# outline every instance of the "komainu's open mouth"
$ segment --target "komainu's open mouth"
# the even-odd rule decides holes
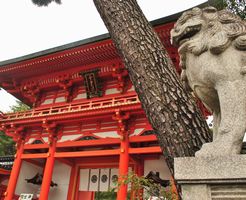
[[[175,36],[173,36],[173,40],[172,40],[174,45],[176,46],[180,46],[187,41],[192,37],[197,34],[200,30],[201,29],[201,25],[195,25],[197,26],[187,27],[185,28],[183,32]]]

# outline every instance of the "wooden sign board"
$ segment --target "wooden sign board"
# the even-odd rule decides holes
[[[33,198],[33,194],[26,194],[22,193],[21,195],[20,193],[20,196],[18,200],[32,200]]]

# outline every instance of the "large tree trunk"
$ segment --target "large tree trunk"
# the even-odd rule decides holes
[[[176,72],[174,66],[156,33],[152,29],[150,25],[135,0],[93,0],[118,50],[124,61],[125,65],[129,72],[130,77],[134,85],[147,116],[152,126],[156,133],[165,158],[172,172],[173,172],[173,157],[193,156],[197,150],[201,147],[203,143],[211,141],[211,136],[207,125],[200,111],[197,107],[195,102],[190,95],[183,88]]]

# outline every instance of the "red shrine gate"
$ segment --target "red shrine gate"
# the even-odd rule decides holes
[[[161,155],[161,150],[153,131],[142,109],[137,95],[125,69],[108,35],[104,35],[63,46],[0,63],[0,78],[1,86],[9,92],[29,105],[34,105],[30,111],[1,115],[0,120],[1,130],[15,139],[17,151],[5,195],[5,200],[11,200],[23,193],[29,193],[42,200],[50,199],[54,200],[70,199],[93,199],[94,191],[104,191],[110,187],[113,179],[126,175],[130,169],[140,176],[145,175],[151,170],[160,172],[162,178],[170,179],[170,174]],[[179,62],[177,51],[170,43],[170,31],[177,16],[172,16],[153,22],[156,31],[160,37],[176,67]],[[117,193],[117,200],[125,200],[127,195],[127,185],[121,185]],[[41,184],[41,186],[31,185],[27,180]],[[38,181],[41,173],[43,177]],[[32,178],[37,174],[36,179]],[[57,186],[51,187],[52,184]]]

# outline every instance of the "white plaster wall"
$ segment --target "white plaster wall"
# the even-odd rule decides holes
[[[144,163],[144,176],[145,176],[151,171],[158,172],[160,173],[160,177],[161,179],[170,180],[171,176],[170,172],[167,166],[166,161],[165,161],[163,156],[161,156],[160,159],[156,160],[145,160]]]
[[[120,91],[115,88],[111,88],[113,89],[108,89],[105,91],[105,95],[114,94],[120,93]]]
[[[58,187],[51,187],[50,189],[49,196],[49,200],[66,200],[67,198],[68,189],[70,177],[71,169],[71,167],[65,164],[58,161],[55,161],[55,164],[53,172],[52,181],[53,181],[58,184]]]
[[[38,166],[25,161],[22,162],[21,170],[19,175],[17,184],[15,192],[18,196],[19,195],[22,193],[29,193],[34,194],[35,197],[36,194],[38,190],[39,186],[29,183],[26,182],[25,179],[29,179],[34,177],[35,176],[37,172],[42,173],[42,168]]]
[[[90,179],[90,174],[89,169],[80,169],[80,174],[79,191],[88,191],[89,188],[87,187],[89,187],[88,182]]]
[[[130,136],[140,135],[139,134],[145,129],[143,128],[137,128],[139,129],[135,129],[134,131]]]
[[[95,135],[102,138],[119,138],[119,133],[118,135],[117,131],[109,131],[105,132],[93,133]]]
[[[74,135],[63,135],[60,140],[57,141],[59,142],[72,141],[77,139],[77,138],[81,137],[81,134],[78,134]]]

